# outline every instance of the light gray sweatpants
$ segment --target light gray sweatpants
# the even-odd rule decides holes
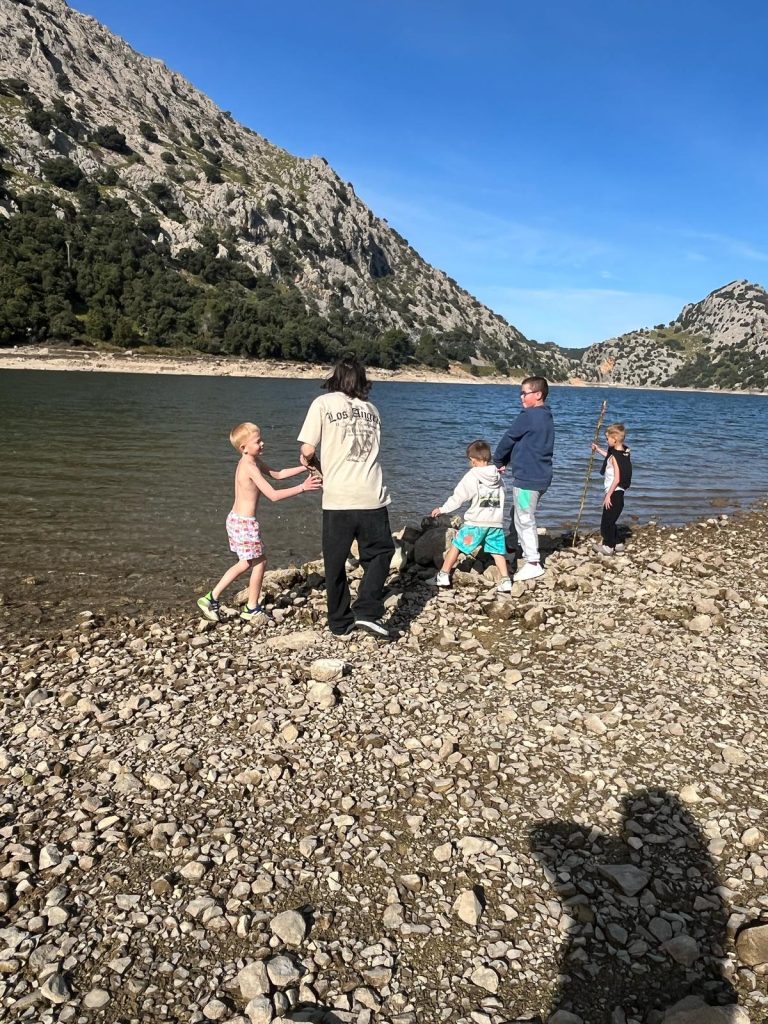
[[[535,515],[539,500],[544,492],[539,491],[513,487],[514,514],[513,519],[518,541],[522,548],[523,558],[526,562],[539,562],[540,558],[539,553],[537,529]]]

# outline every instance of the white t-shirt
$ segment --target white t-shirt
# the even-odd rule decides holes
[[[362,509],[374,509],[388,505],[391,499],[383,482],[381,467],[378,461],[381,429],[379,412],[372,403],[359,399],[353,399],[340,392],[332,392],[319,397],[312,402],[298,437],[299,442],[320,449],[320,458],[323,475],[323,490],[322,507],[327,510]]]

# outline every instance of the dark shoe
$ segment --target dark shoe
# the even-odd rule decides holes
[[[341,639],[346,638],[354,634],[355,630],[355,623],[351,622],[342,632],[336,632],[332,630],[329,630],[332,636],[336,639]]]
[[[391,640],[391,635],[384,625],[380,621],[376,620],[356,619],[354,626],[355,629],[367,632],[378,639],[385,640]]]

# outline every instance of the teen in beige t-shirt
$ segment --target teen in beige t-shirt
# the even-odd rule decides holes
[[[318,449],[322,441],[323,508],[330,510],[379,508],[389,504],[391,499],[383,482],[381,466],[378,461],[381,431],[380,417],[377,409],[371,402],[357,398],[352,398],[341,392],[332,392],[315,399],[309,409],[297,440]]]
[[[387,509],[390,499],[378,460],[381,435],[379,411],[367,400],[370,387],[364,367],[357,359],[343,359],[336,364],[331,376],[322,386],[326,393],[312,403],[299,435],[302,463],[308,466],[319,448],[323,480],[323,517],[322,540],[329,628],[335,636],[342,636],[356,629],[362,629],[381,639],[390,639],[390,633],[380,620],[384,613],[383,592],[394,548]],[[351,602],[346,570],[346,561],[356,540],[363,574],[355,601]]]

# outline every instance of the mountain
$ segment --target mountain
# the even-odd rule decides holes
[[[61,0],[0,0],[0,214],[0,257],[14,279],[0,286],[0,345],[52,338],[107,340],[117,344],[186,344],[211,350],[301,358],[327,358],[349,343],[385,365],[413,358],[439,365],[448,360],[541,372],[562,380],[569,363],[554,345],[539,346],[422,259],[409,243],[358,198],[351,183],[342,181],[322,157],[297,158],[238,122],[162,62],[142,56],[92,18],[78,13]]]
[[[698,302],[686,305],[676,319],[668,325],[634,331],[590,346],[575,364],[573,373],[588,381],[632,385],[658,385],[725,388],[732,389],[764,389],[768,387],[768,292],[759,285],[739,279],[717,289]]]

